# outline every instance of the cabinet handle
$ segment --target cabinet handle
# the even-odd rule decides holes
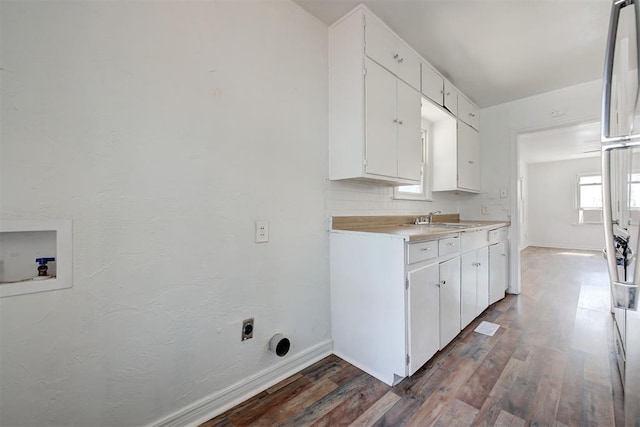
[[[398,61],[398,63],[402,63],[404,60],[404,58],[399,58]]]
[[[447,91],[446,96],[450,96],[451,92],[448,92]]]
[[[401,120],[399,120],[398,123],[399,125],[403,125],[403,121]]]
[[[470,164],[474,164],[474,161],[470,160],[467,162]]]
[[[424,251],[430,251],[431,249],[431,247],[426,247],[428,248],[422,248],[419,250]]]
[[[477,115],[474,113],[469,113],[469,116],[474,117]]]
[[[507,255],[503,253],[501,255],[504,257]]]
[[[400,54],[396,53],[393,55],[393,58],[397,60],[398,58],[399,60],[399,55]]]
[[[442,280],[441,283],[441,285],[446,285],[446,280]]]
[[[448,242],[448,246],[451,247],[455,246],[455,243],[453,242]]]
[[[435,285],[440,288],[441,284],[440,283],[436,283]]]

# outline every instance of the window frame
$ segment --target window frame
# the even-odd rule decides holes
[[[581,190],[584,187],[596,186],[600,188],[600,192],[602,195],[602,177],[601,173],[592,172],[594,173],[582,173],[577,175],[576,182],[576,208],[578,219],[578,225],[595,224],[602,224],[603,218],[603,204],[601,199],[600,207],[582,207]],[[585,220],[585,211],[594,212],[599,212],[599,216],[598,220]],[[600,178],[600,181],[596,183],[581,183],[581,179],[591,177],[596,177]]]

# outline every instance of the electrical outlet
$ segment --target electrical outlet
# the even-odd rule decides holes
[[[254,324],[254,318],[249,318],[251,319],[245,319],[242,324],[241,341],[244,341],[253,338]]]
[[[269,229],[267,221],[255,221],[255,242],[260,243],[269,242]]]

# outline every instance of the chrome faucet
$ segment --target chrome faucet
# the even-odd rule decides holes
[[[427,216],[428,217],[416,217],[414,223],[415,224],[417,225],[430,224],[433,222],[433,215],[438,214],[443,212],[439,211],[430,212]]]
[[[439,209],[438,211],[430,212],[428,215],[428,222],[429,224],[433,223],[433,215],[436,214],[442,213]]]

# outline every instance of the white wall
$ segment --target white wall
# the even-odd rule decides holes
[[[518,132],[527,132],[559,126],[599,120],[602,83],[598,80],[483,109],[481,113],[482,181],[482,194],[461,206],[461,216],[472,216],[479,212],[482,204],[486,203],[489,208],[488,219],[510,219],[515,218],[517,200],[515,198],[518,174],[517,137]],[[510,274],[510,292],[519,292],[519,242],[513,242],[510,246],[511,265]],[[518,221],[512,220],[511,239],[519,237],[519,228]],[[498,196],[501,186],[510,188],[508,197],[501,200]],[[552,110],[561,110],[565,113],[557,117],[550,116]]]
[[[330,348],[327,232],[324,228],[324,200],[327,171],[327,28],[290,1],[232,2],[2,2],[0,27],[2,76],[1,215],[7,218],[69,218],[73,220],[73,289],[0,299],[0,424],[8,426],[63,425],[92,426],[131,426],[151,423],[238,383],[242,384],[298,355]],[[292,339],[292,352],[282,360],[267,351],[267,340],[278,331]],[[254,244],[254,219],[270,221],[270,243]],[[253,340],[240,342],[241,320],[250,317],[257,319]]]
[[[530,164],[528,166],[529,175],[528,190],[528,210],[527,215],[530,219],[528,226],[528,244],[534,246],[592,250],[602,250],[604,243],[603,229],[602,224],[578,224],[576,205],[576,182],[578,174],[600,174],[600,158],[589,158]]]

